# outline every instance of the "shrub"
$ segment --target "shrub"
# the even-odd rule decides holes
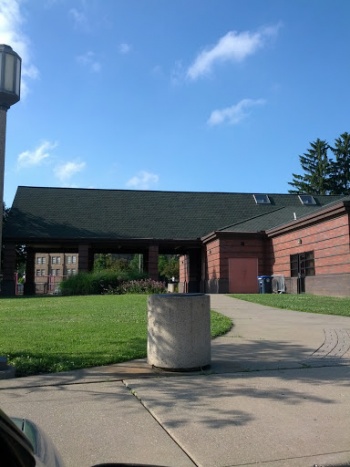
[[[138,280],[126,281],[121,284],[113,291],[109,291],[109,293],[126,294],[133,294],[131,293],[140,294],[157,294],[168,293],[164,282],[155,281],[151,279],[142,279]]]
[[[75,275],[70,276],[60,283],[60,290],[63,295],[92,295],[108,293],[109,290],[116,290],[121,284],[130,280],[136,280],[144,277],[144,275],[134,271],[123,271],[104,270],[96,272],[88,273],[81,272]]]
[[[90,288],[90,279],[88,273],[79,273],[79,274],[71,276],[61,282],[60,286],[60,290],[63,295],[85,295],[89,294]]]

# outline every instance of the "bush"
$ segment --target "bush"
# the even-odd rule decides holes
[[[68,278],[64,280],[60,283],[60,291],[62,295],[85,295],[89,294],[90,288],[91,288],[89,275],[86,273],[79,273]]]
[[[114,290],[109,291],[106,293],[129,294],[157,294],[168,293],[164,282],[155,281],[151,279],[140,279],[142,280],[125,281]]]
[[[122,271],[105,270],[89,273],[82,272],[68,277],[68,278],[61,282],[60,289],[62,295],[97,295],[107,293],[111,290],[116,290],[122,283],[142,278],[144,278],[144,275],[134,271]]]

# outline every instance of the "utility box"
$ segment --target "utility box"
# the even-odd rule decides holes
[[[262,276],[258,276],[258,287],[259,293],[263,294],[268,293],[272,293],[272,276],[264,275]]]

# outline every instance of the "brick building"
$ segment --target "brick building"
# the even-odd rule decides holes
[[[75,274],[78,272],[78,254],[53,252],[47,253],[42,252],[40,253],[35,253],[34,257],[35,267],[35,290],[37,294],[55,293],[56,292],[60,282],[65,278]]]
[[[32,294],[35,290],[36,272],[45,270],[36,263],[37,258],[46,258],[46,264],[59,275],[66,275],[66,255],[75,256],[79,272],[91,270],[95,253],[138,254],[143,256],[144,268],[151,278],[158,279],[158,254],[179,254],[180,267],[179,290],[185,292],[228,293],[254,293],[258,291],[257,275],[273,275],[284,278],[285,291],[290,293],[303,292],[334,295],[350,295],[350,198],[339,196],[318,196],[287,194],[177,192],[130,190],[97,190],[62,188],[19,187],[3,235],[4,246],[3,294],[13,294],[13,277],[15,270],[15,244],[27,245],[27,261],[25,293]],[[54,257],[59,257],[62,264],[51,264]]]

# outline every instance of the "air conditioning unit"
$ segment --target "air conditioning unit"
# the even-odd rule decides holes
[[[284,275],[272,275],[272,292],[280,294],[285,293],[285,280]]]

